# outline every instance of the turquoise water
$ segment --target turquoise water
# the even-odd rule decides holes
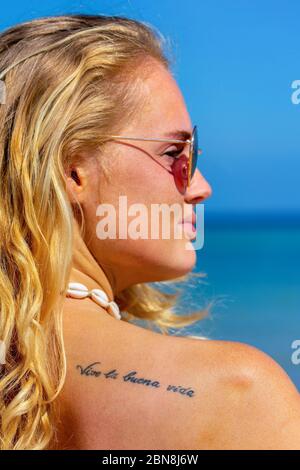
[[[205,228],[205,242],[202,250],[197,251],[197,263],[195,271],[206,272],[205,284],[191,286],[182,299],[182,305],[190,304],[191,309],[203,305],[203,301],[213,297],[218,299],[210,318],[200,323],[191,331],[195,334],[203,333],[213,339],[220,339],[244,342],[259,348],[271,356],[283,367],[300,391],[300,365],[294,365],[291,358],[293,351],[291,345],[294,340],[300,340],[300,228],[299,222],[290,224],[257,222],[244,223],[207,222]]]

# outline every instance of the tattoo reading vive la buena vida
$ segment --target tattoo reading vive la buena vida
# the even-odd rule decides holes
[[[100,362],[95,362],[86,366],[76,365],[76,369],[79,371],[82,376],[98,378],[102,376],[103,378],[115,380],[120,379],[126,382],[133,384],[137,384],[146,386],[153,389],[157,389],[162,387],[162,385],[159,381],[155,380],[148,379],[141,377],[137,377],[137,371],[133,370],[124,375],[120,376],[119,372],[115,369],[108,370],[107,372],[100,371],[99,368]],[[180,385],[168,384],[165,388],[166,391],[176,393],[191,398],[195,396],[195,392],[192,388],[188,387],[184,387]]]

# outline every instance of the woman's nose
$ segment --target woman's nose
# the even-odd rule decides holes
[[[212,189],[210,185],[198,169],[196,169],[192,179],[189,187],[188,187],[184,196],[186,202],[189,203],[196,204],[201,202],[210,197],[212,193]]]

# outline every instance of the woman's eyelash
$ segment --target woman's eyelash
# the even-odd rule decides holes
[[[176,157],[180,155],[182,153],[183,149],[178,149],[180,150],[175,150],[167,152],[165,152],[165,156],[166,155],[173,157]]]

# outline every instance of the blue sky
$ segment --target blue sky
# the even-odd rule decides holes
[[[76,12],[123,15],[149,22],[171,40],[176,59],[175,76],[184,96],[193,122],[198,124],[200,143],[205,152],[198,165],[213,187],[213,195],[206,205],[212,211],[232,212],[237,211],[270,211],[279,215],[292,211],[300,212],[299,176],[300,172],[300,106],[292,103],[292,82],[300,79],[300,2],[296,0],[283,1],[275,0],[187,0],[183,3],[169,0],[69,1],[56,0],[45,3],[33,0],[26,3],[13,0],[1,5],[0,26],[1,30],[13,24],[40,16]]]

